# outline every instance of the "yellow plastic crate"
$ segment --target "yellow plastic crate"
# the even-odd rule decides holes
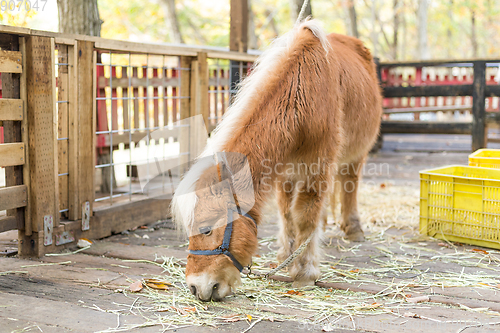
[[[469,166],[475,166],[480,167],[500,169],[500,150],[496,149],[480,149],[469,155]]]
[[[500,170],[488,168],[454,165],[420,172],[421,187],[420,192],[420,232],[436,238],[487,247],[500,249]]]

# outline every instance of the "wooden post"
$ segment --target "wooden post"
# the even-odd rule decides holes
[[[230,21],[230,51],[247,52],[248,44],[248,1],[246,0],[231,0]],[[241,68],[242,62],[230,60],[230,85],[231,99],[236,92],[238,82],[242,79],[243,74]]]
[[[208,74],[207,52],[199,52],[197,58],[191,61],[191,80],[190,82],[191,90],[190,116],[194,116],[200,114],[203,116],[206,127],[208,128],[209,124],[208,115],[209,117],[209,111],[208,92],[209,88],[208,83],[209,79]]]
[[[69,163],[68,168],[68,219],[74,221],[78,220],[81,216],[82,211],[79,199],[79,176],[78,172],[79,160],[79,130],[78,97],[78,70],[77,66],[78,62],[78,55],[76,42],[72,45],[68,46],[68,76],[69,80],[68,93],[68,106],[69,134],[68,159]]]
[[[78,97],[78,125],[79,131],[78,160],[79,200],[80,204],[78,208],[81,212],[88,201],[90,205],[90,211],[92,214],[95,193],[94,188],[95,160],[95,128],[96,124],[95,85],[95,68],[94,43],[89,41],[77,41],[77,57]]]
[[[20,234],[19,249],[20,256],[41,256],[44,252],[44,218],[51,215],[54,222],[58,214],[57,189],[57,173],[56,144],[57,138],[54,129],[54,121],[57,117],[54,105],[54,90],[55,79],[53,75],[55,64],[53,50],[53,38],[38,36],[27,36],[26,41],[26,68],[27,112],[29,136],[30,185],[30,194],[28,199],[31,206],[32,236]],[[53,238],[48,238],[49,242],[53,242]]]
[[[485,118],[486,117],[485,106],[486,64],[483,60],[474,62],[473,93],[472,92],[473,99],[472,112],[473,116],[472,133],[472,150],[474,151],[478,149],[486,147],[487,143],[487,136]]]
[[[183,97],[180,101],[180,119],[181,121],[190,117],[191,113],[191,105],[193,103],[193,97],[191,94],[191,78],[193,74],[192,71],[192,62],[194,62],[194,57],[182,56],[180,58],[180,92],[179,96]],[[189,130],[182,126],[179,130],[179,137],[180,151],[181,155],[178,163],[181,165],[179,172],[184,173],[190,156],[188,155],[190,147],[189,140]]]

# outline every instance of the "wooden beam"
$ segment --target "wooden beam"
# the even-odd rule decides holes
[[[79,155],[78,151],[79,147],[79,126],[78,103],[78,71],[77,67],[78,61],[78,55],[76,42],[72,45],[68,46],[68,78],[69,82],[68,89],[68,133],[69,137],[68,154],[68,210],[69,208],[68,219],[74,221],[79,219],[81,214],[81,209],[79,199],[79,176],[78,172],[79,160]]]
[[[0,120],[6,120],[19,121],[23,120],[23,102],[21,99],[17,99],[1,98],[0,101]]]
[[[0,218],[0,233],[7,231],[14,230],[18,229],[16,216],[3,216],[1,217]]]
[[[20,186],[15,186],[0,188],[0,211],[3,210],[15,209],[16,208],[25,207],[27,202],[27,187],[24,185],[18,185]]]
[[[3,59],[0,63],[0,72],[5,73],[22,73],[22,56],[21,52],[17,51],[10,51],[0,50],[0,59]]]
[[[230,51],[236,51],[246,53],[248,45],[248,0],[231,0],[230,3],[231,7],[230,12]]]
[[[385,98],[404,97],[414,97],[425,96],[429,97],[434,96],[472,96],[472,85],[437,85],[435,86],[422,86],[400,87],[382,87],[382,93]]]
[[[27,103],[26,71],[23,71],[20,76],[20,95],[23,105],[23,115],[21,123],[21,135],[22,141],[27,149],[29,146],[29,142],[28,135],[29,131],[28,126]],[[27,204],[24,210],[24,227],[19,232],[31,237],[32,232],[31,207],[31,202],[27,199]],[[26,187],[27,197],[30,198],[30,186],[31,182],[30,177],[30,167],[29,152],[25,152],[25,163],[23,167],[23,183]],[[24,37],[19,37],[19,49],[23,56],[23,60],[22,64],[23,68],[26,68],[26,41]]]
[[[95,105],[94,92],[95,88],[94,73],[95,66],[94,61],[94,46],[93,42],[85,41],[78,41],[77,43],[78,65],[77,63],[78,75],[78,106],[79,144],[78,155],[79,166],[78,164],[79,172],[79,208],[81,211],[83,206],[86,202],[90,202],[90,211],[92,212],[94,198],[95,148],[95,144],[94,140],[95,134]]]
[[[55,144],[57,140],[54,129],[56,118],[54,95],[54,79],[53,75],[55,63],[53,51],[53,40],[47,37],[29,36],[26,40],[26,66],[27,114],[29,134],[28,140],[29,144],[30,177],[31,181],[29,199],[31,207],[32,235],[21,237],[19,244],[19,256],[41,256],[44,252],[43,236],[44,224],[44,217],[50,215],[55,219],[58,214],[57,191],[57,181],[56,177],[57,167]]]
[[[59,206],[58,210],[69,210],[69,127],[69,92],[70,90],[69,65],[58,65],[57,95],[58,107],[57,135],[61,140],[57,140],[58,166],[58,174],[68,174],[63,176],[58,176]],[[57,45],[58,55],[58,63],[68,64],[68,45]]]
[[[382,121],[381,132],[385,134],[390,133],[402,133],[437,134],[471,134],[472,123],[455,122],[451,123],[439,122],[426,122],[404,121]]]
[[[24,165],[25,163],[25,144],[21,142],[17,143],[8,143],[0,144],[0,155],[2,158],[0,161],[0,167],[10,167]],[[8,184],[8,186],[19,185],[16,181],[16,184]],[[22,184],[22,174],[21,176],[21,180],[20,184]],[[6,177],[7,180],[7,174]]]
[[[474,151],[478,149],[486,147],[487,141],[486,128],[485,115],[486,117],[485,104],[486,69],[486,62],[475,62],[474,65],[473,91],[472,96],[473,97],[472,108],[473,121],[472,126],[472,150]]]

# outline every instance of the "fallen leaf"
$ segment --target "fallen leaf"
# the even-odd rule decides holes
[[[196,308],[194,307],[185,307],[182,309],[186,312],[196,312]]]
[[[430,300],[429,296],[418,296],[420,297],[406,298],[407,302],[414,303],[429,302]]]
[[[302,296],[303,294],[302,292],[293,290],[288,290],[286,294],[293,295]]]
[[[78,240],[77,245],[79,248],[83,248],[89,246],[93,244],[92,241],[89,240],[85,238],[82,238]]]
[[[133,292],[138,292],[142,290],[143,288],[142,282],[140,281],[136,281],[129,286],[129,290]]]
[[[253,321],[252,320],[252,316],[248,314],[246,316],[249,322]]]
[[[445,243],[438,243],[438,246],[445,247],[447,247],[448,249],[449,245]]]
[[[173,285],[165,281],[161,281],[156,279],[146,279],[144,282],[145,285],[153,289],[162,290],[167,290]]]
[[[270,263],[269,267],[272,269],[275,269],[277,266],[278,265],[274,263]]]
[[[380,186],[380,188],[385,188],[386,186],[386,184],[385,183],[381,183]]]
[[[354,273],[358,273],[359,271],[359,269],[352,269],[354,270],[350,270],[350,272]]]
[[[150,227],[146,226],[139,226],[139,229],[147,229]]]
[[[472,250],[472,251],[484,254],[486,255],[490,253],[486,251],[481,249],[475,249],[477,248],[473,249]]]

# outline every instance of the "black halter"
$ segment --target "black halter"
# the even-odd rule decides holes
[[[216,255],[223,254],[229,257],[232,261],[234,265],[240,272],[243,270],[243,266],[239,263],[229,250],[229,247],[232,233],[233,221],[233,215],[234,211],[228,208],[228,213],[227,224],[224,233],[223,241],[221,245],[217,248],[213,250],[189,250],[189,253],[195,255]],[[256,221],[249,214],[245,213],[246,214],[239,214],[251,219],[257,226]]]

